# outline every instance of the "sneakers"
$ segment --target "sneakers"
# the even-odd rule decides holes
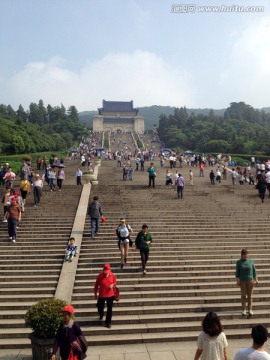
[[[252,310],[249,310],[249,315],[252,316],[254,314]]]
[[[11,240],[14,238],[10,237],[8,238]]]
[[[109,328],[110,329],[111,328],[111,324],[109,324],[105,323],[105,327]]]
[[[7,223],[7,222],[6,218],[4,221],[3,219],[3,223]]]
[[[143,274],[145,275],[147,273],[146,270],[143,270]]]
[[[240,313],[243,315],[247,315],[247,314],[246,310],[244,310]]]
[[[16,241],[16,239],[12,239],[12,242],[15,243]]]

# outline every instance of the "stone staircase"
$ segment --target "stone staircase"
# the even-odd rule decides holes
[[[216,311],[221,318],[228,338],[249,338],[252,324],[260,322],[270,326],[269,258],[270,244],[267,234],[270,198],[261,204],[256,191],[249,185],[232,187],[229,179],[216,186],[210,186],[207,166],[205,178],[198,178],[199,169],[194,169],[194,187],[186,186],[183,200],[178,200],[172,188],[165,186],[165,169],[160,168],[156,159],[157,174],[156,189],[147,189],[148,177],[146,171],[135,171],[133,181],[122,181],[122,168],[117,167],[115,161],[103,160],[99,172],[99,185],[92,187],[91,196],[98,195],[108,221],[101,225],[99,236],[91,240],[88,217],[84,225],[84,233],[73,292],[72,302],[76,311],[76,320],[80,322],[90,344],[95,345],[196,340],[203,316],[209,311]],[[0,322],[2,326],[0,332],[0,348],[14,348],[31,347],[27,336],[29,329],[24,328],[24,316],[28,308],[39,299],[54,296],[63,262],[64,247],[70,234],[82,188],[73,185],[75,181],[74,174],[78,165],[76,161],[65,168],[70,174],[70,182],[66,181],[62,193],[56,192],[52,193],[44,189],[41,208],[34,209],[30,195],[28,205],[19,229],[17,244],[11,244],[7,239],[6,224],[0,223],[0,245],[2,252],[0,268]],[[146,276],[142,274],[139,252],[130,251],[127,266],[120,270],[120,256],[114,229],[123,215],[134,230],[133,240],[143,223],[147,223],[154,239]],[[112,328],[108,329],[99,321],[93,291],[94,281],[106,262],[111,264],[121,291],[121,299],[114,307]],[[254,316],[250,318],[240,316],[240,291],[235,284],[235,264],[243,247],[248,248],[257,268],[260,284],[254,291]],[[187,180],[189,167],[180,170]]]
[[[76,318],[82,326],[90,343],[94,345],[195,340],[201,327],[202,318],[209,311],[216,311],[222,319],[226,334],[230,338],[250,337],[250,329],[252,324],[260,322],[270,326],[269,260],[270,244],[266,231],[269,220],[268,209],[270,199],[262,206],[256,192],[252,186],[232,187],[229,179],[211,188],[208,175],[204,178],[199,178],[195,168],[194,187],[186,186],[184,200],[178,200],[173,189],[165,187],[165,169],[160,169],[156,160],[158,177],[156,189],[147,189],[147,172],[135,171],[133,183],[122,181],[121,170],[114,161],[103,161],[99,173],[99,185],[93,188],[91,196],[98,195],[107,219],[106,223],[101,225],[100,234],[94,239],[90,239],[89,221],[86,221],[82,246],[76,277],[72,301],[76,309]],[[121,216],[126,216],[136,235],[143,223],[147,223],[154,239],[146,276],[142,274],[139,253],[130,251],[128,263],[122,271],[120,267],[120,256],[114,230]],[[111,264],[112,270],[116,275],[122,298],[114,307],[112,328],[108,330],[99,319],[93,294],[94,281],[106,262]],[[235,284],[235,264],[243,247],[248,248],[257,268],[260,284],[254,291],[254,316],[250,318],[240,316],[240,291]],[[189,167],[181,170],[187,180]]]
[[[65,181],[61,192],[56,191],[50,192],[48,186],[44,186],[40,208],[34,208],[32,191],[28,196],[26,208],[19,227],[17,241],[14,245],[9,241],[7,230],[7,224],[0,222],[0,250],[1,254],[0,271],[1,276],[0,283],[0,348],[15,348],[30,347],[30,342],[27,336],[31,331],[25,327],[24,318],[26,312],[31,305],[42,299],[54,296],[63,263],[65,246],[70,236],[82,188],[72,185],[75,181],[75,170],[78,165],[78,160],[67,164]],[[1,188],[1,195],[4,189]]]

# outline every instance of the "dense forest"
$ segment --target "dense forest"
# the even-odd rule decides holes
[[[213,110],[210,110],[207,115],[202,114],[188,113],[186,107],[175,108],[174,113],[168,116],[164,114],[160,115],[158,133],[161,140],[165,143],[167,147],[184,149],[185,150],[189,149],[194,151],[203,152],[216,152],[244,154],[270,154],[270,114],[263,110],[257,110],[243,102],[233,102],[225,111],[223,116],[216,115]]]
[[[52,151],[65,150],[71,147],[83,135],[87,132],[87,127],[80,122],[78,112],[75,106],[70,106],[67,110],[63,105],[54,107],[50,105],[44,106],[42,99],[37,103],[30,103],[29,109],[26,110],[20,105],[16,111],[9,105],[0,104],[0,152],[3,154],[14,154],[31,153],[45,151]]]

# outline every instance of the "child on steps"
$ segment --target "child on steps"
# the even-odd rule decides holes
[[[69,261],[70,263],[73,259],[73,257],[75,257],[79,254],[77,246],[75,244],[75,238],[73,237],[71,237],[66,247],[65,252],[66,254],[64,262],[65,261]]]

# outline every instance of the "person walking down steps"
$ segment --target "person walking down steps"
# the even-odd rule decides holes
[[[102,320],[104,316],[104,312],[105,302],[107,303],[107,312],[105,322],[105,327],[111,328],[112,315],[112,311],[114,299],[114,288],[116,285],[116,278],[111,269],[110,264],[105,264],[102,272],[98,276],[95,283],[94,290],[94,295],[97,300],[97,306],[100,320]]]
[[[148,230],[148,226],[145,224],[142,225],[142,230],[138,233],[135,242],[135,246],[134,250],[136,251],[138,248],[140,251],[141,260],[143,273],[145,276],[146,272],[146,267],[149,257],[150,248],[152,243],[152,237],[149,231]]]
[[[116,230],[116,234],[118,238],[118,246],[120,250],[121,254],[121,264],[120,266],[122,270],[124,266],[127,262],[128,255],[130,243],[131,241],[130,236],[132,235],[133,231],[130,225],[126,224],[126,219],[122,218],[121,220],[120,218],[120,223],[117,227]]]

